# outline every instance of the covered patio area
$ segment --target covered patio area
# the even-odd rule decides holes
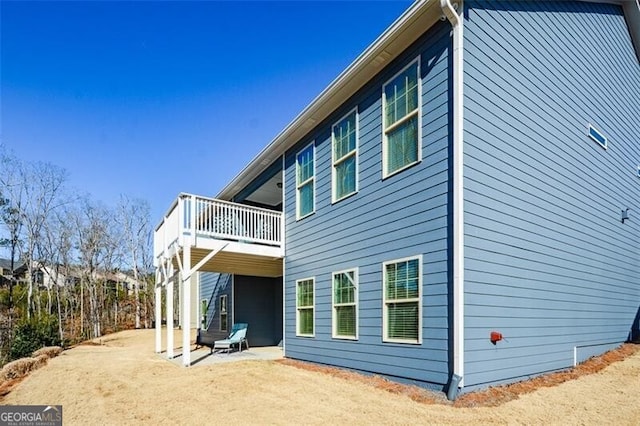
[[[283,253],[282,244],[282,212],[187,194],[180,194],[156,230],[154,238],[154,256],[156,263],[155,318],[163,318],[163,289],[165,307],[166,329],[163,334],[161,320],[156,322],[156,338],[155,351],[184,366],[190,366],[208,359],[213,362],[219,358],[218,354],[211,356],[188,351],[178,355],[174,345],[174,285],[178,288],[180,299],[178,308],[182,339],[182,347],[192,348],[193,336],[192,329],[198,327],[201,315],[196,288],[198,272],[217,272],[267,278],[281,277]],[[246,354],[239,354],[235,357],[277,356],[257,353],[261,351],[253,351]],[[164,352],[162,334],[167,335]],[[254,321],[253,327],[257,327],[260,321]]]

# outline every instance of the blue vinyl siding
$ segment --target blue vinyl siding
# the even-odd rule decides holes
[[[495,383],[574,365],[574,346],[578,361],[604,351],[626,340],[640,304],[640,218],[621,223],[621,210],[640,211],[640,185],[635,175],[640,153],[640,70],[620,6],[573,2],[526,2],[513,4],[466,1],[468,19],[465,23],[465,294],[465,388]],[[590,123],[609,139],[606,151],[587,135]],[[492,346],[488,336],[493,330],[502,332],[506,340]]]
[[[449,25],[439,22],[402,55],[285,154],[285,221],[286,225],[285,302],[285,356],[381,374],[440,388],[448,381],[449,361],[449,293],[448,284],[449,218],[448,199],[449,177],[450,75],[448,65],[451,42]],[[382,180],[382,86],[392,76],[415,59],[419,54],[421,58],[422,109],[421,126],[422,162],[388,178]],[[422,344],[382,343],[382,262],[420,254],[423,258]],[[359,192],[335,204],[331,204],[331,125],[357,106],[359,124]],[[331,301],[332,273],[359,267],[358,310],[358,339],[354,341],[332,339],[332,306]],[[295,153],[315,140],[316,181],[315,214],[296,222],[295,189]],[[296,337],[295,281],[315,277],[315,338]]]
[[[223,274],[207,272],[202,272],[200,275],[200,291],[201,299],[205,299],[208,301],[207,318],[208,325],[207,334],[218,339],[228,336],[228,331],[220,331],[219,301],[220,295],[227,295],[228,328],[230,331],[233,321],[233,309],[232,284],[233,278],[228,274]]]
[[[247,338],[251,347],[260,346],[272,346],[279,345],[282,339],[282,278],[271,278],[234,275],[234,322],[250,324],[247,333]]]

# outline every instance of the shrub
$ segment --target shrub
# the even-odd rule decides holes
[[[35,358],[23,358],[11,362],[5,365],[0,372],[0,376],[3,380],[14,379],[22,377],[26,375],[31,371],[39,367]]]
[[[48,317],[41,318],[24,321],[18,324],[15,330],[14,338],[9,353],[10,359],[14,360],[19,358],[28,357],[35,351],[43,347],[50,346],[59,346],[61,342],[58,334],[56,318]]]
[[[48,359],[49,358],[53,358],[59,355],[63,350],[63,348],[59,346],[49,346],[38,349],[32,354],[32,356],[36,358],[42,355],[46,355]]]
[[[50,358],[47,354],[42,354],[38,356],[34,356],[35,361],[34,365],[33,370],[37,369],[47,364],[47,363]]]

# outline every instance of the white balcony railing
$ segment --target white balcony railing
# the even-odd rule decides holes
[[[238,241],[244,243],[281,246],[282,238],[282,213],[276,211],[183,193],[180,194],[156,229],[154,236],[154,255],[156,259],[175,242],[182,246],[182,237],[189,236]]]

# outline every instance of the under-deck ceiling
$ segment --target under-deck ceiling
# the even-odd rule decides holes
[[[274,258],[240,253],[226,252],[223,250],[214,256],[199,269],[199,272],[210,272],[229,273],[242,275],[266,277],[279,277],[283,275],[283,267],[282,258]],[[191,263],[190,267],[193,267],[207,255],[211,250],[192,248],[191,253]],[[177,260],[174,258],[174,267],[178,268]]]

